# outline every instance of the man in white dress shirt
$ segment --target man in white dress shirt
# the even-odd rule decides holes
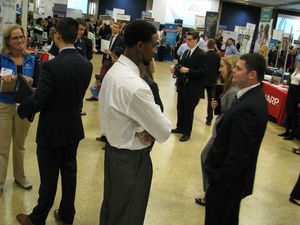
[[[153,145],[153,141],[163,142],[167,140],[171,131],[171,125],[168,119],[162,114],[159,106],[155,104],[153,95],[149,87],[145,81],[140,78],[140,73],[138,68],[141,63],[150,63],[155,52],[157,39],[156,30],[152,25],[144,21],[134,21],[127,26],[124,35],[126,48],[125,52],[107,73],[103,81],[99,97],[100,99],[100,119],[102,131],[106,137],[108,142],[106,146],[105,157],[104,182],[104,197],[100,214],[100,225],[143,225],[150,190],[152,175],[152,165],[149,153]]]

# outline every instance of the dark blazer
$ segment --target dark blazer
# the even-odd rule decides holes
[[[180,74],[177,79],[177,87],[179,92],[181,88],[183,88],[194,92],[195,91],[201,96],[199,97],[204,97],[205,77],[207,73],[207,64],[205,54],[203,50],[201,50],[198,46],[194,51],[190,56],[191,57],[186,58],[187,53],[188,55],[188,50],[185,51],[182,57],[179,62],[182,66],[189,68],[189,73],[184,74]]]
[[[222,189],[226,189],[234,195],[237,195],[245,197],[252,194],[257,160],[259,150],[266,128],[268,117],[268,110],[264,94],[260,86],[258,86],[250,90],[240,97],[239,102],[236,104],[232,105],[230,109],[224,113],[223,117],[216,128],[217,135],[212,147],[211,151],[209,151],[207,158],[205,162],[205,167],[208,171],[208,178],[210,185]]]
[[[215,52],[216,51],[210,50],[206,53],[207,67],[207,73],[205,77],[206,88],[207,87],[211,87],[216,83],[217,79],[219,76],[220,61],[221,59],[220,55]]]
[[[125,49],[125,42],[123,36],[120,34],[118,34],[117,37],[116,37],[114,42],[110,49],[111,52],[113,52],[114,48],[119,47],[121,47]],[[107,55],[105,54],[103,54],[102,62],[106,59],[109,59],[111,62],[111,58],[109,55],[109,58],[107,58]],[[109,40],[110,40],[112,35],[110,34],[111,35],[107,35],[106,39]]]
[[[83,98],[90,82],[92,71],[92,65],[88,60],[78,53],[77,49],[65,49],[59,53],[56,57],[43,65],[40,78],[39,84],[34,94],[25,102],[18,107],[18,113],[21,118],[28,116],[40,111],[39,121],[37,131],[36,141],[38,145],[45,146],[53,148],[62,147],[79,142],[80,140],[84,138],[84,132],[80,113],[81,111]]]

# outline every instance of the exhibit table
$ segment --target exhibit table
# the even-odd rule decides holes
[[[288,90],[288,86],[284,84],[275,85],[270,83],[271,82],[263,81],[262,84],[262,88],[265,94],[266,99],[268,104],[268,111],[269,115],[276,119],[276,123],[283,124],[284,122],[285,112],[285,108]]]

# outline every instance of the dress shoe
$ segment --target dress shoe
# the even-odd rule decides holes
[[[297,200],[291,197],[289,199],[290,202],[296,205],[300,206],[300,200]]]
[[[211,121],[206,121],[206,125],[210,126],[211,125]]]
[[[81,112],[81,116],[85,116],[87,114],[85,112]]]
[[[54,216],[57,221],[60,222],[61,225],[73,225],[71,224],[65,223],[61,218],[58,212],[58,209],[54,210]]]
[[[102,135],[98,137],[96,137],[97,142],[98,141],[105,142],[106,144],[107,141],[106,136]]]
[[[172,128],[171,133],[182,133],[182,131],[177,128],[173,129]]]
[[[181,142],[185,142],[189,140],[190,138],[190,136],[188,135],[182,135],[182,137],[178,140]]]
[[[283,140],[293,140],[295,138],[291,135],[290,135],[283,137]]]
[[[86,98],[86,101],[98,101],[98,98],[97,98],[93,96]]]
[[[18,186],[22,188],[27,190],[32,188],[32,183],[27,180],[19,181],[15,179],[14,181],[17,185]]]
[[[292,152],[295,154],[300,155],[300,148],[293,148]]]
[[[195,198],[195,203],[201,205],[202,206],[206,206],[206,203],[204,198]]]
[[[18,222],[22,225],[34,225],[30,219],[29,215],[21,213],[19,214],[17,214],[16,218]]]
[[[286,137],[290,135],[290,132],[286,132],[288,131],[285,132],[277,135],[281,137]]]

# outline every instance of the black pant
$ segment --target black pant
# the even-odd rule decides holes
[[[240,203],[242,198],[242,194],[231,194],[228,190],[224,189],[219,189],[211,185],[208,189],[206,193],[206,197],[205,218],[205,225],[239,225],[239,217]]]
[[[208,86],[210,87],[205,87],[207,94],[207,114],[206,121],[210,121],[209,122],[213,119],[213,110],[211,104],[211,103],[213,96],[213,87],[212,87]]]
[[[33,223],[37,225],[44,225],[49,212],[52,207],[55,198],[57,187],[59,172],[61,172],[62,196],[59,208],[59,214],[62,220],[66,223],[73,223],[75,212],[74,202],[75,198],[76,186],[76,181],[77,165],[76,158],[78,143],[60,148],[51,148],[38,145],[37,148],[37,154],[40,176],[40,180],[39,197],[37,206],[32,210],[34,211],[30,214],[30,218]]]
[[[111,146],[107,142],[105,156],[104,181],[104,195],[100,215],[100,225],[143,225],[151,185],[152,175],[152,162],[149,153],[152,146],[141,150],[134,150],[118,149]]]
[[[158,60],[162,62],[162,60],[163,62],[166,54],[166,46],[159,46],[158,51]]]
[[[198,91],[189,89],[185,87],[182,87],[184,88],[178,90],[177,109],[177,129],[179,129],[184,134],[190,136],[192,131],[193,119],[194,115],[194,111],[199,101],[200,97],[200,95],[196,92],[200,92]]]
[[[286,128],[286,132],[291,134],[291,136],[295,137],[296,135],[297,128],[298,124],[298,115],[287,115],[285,121]]]
[[[290,195],[291,197],[297,200],[300,200],[300,173],[297,181],[297,182],[294,187]]]

